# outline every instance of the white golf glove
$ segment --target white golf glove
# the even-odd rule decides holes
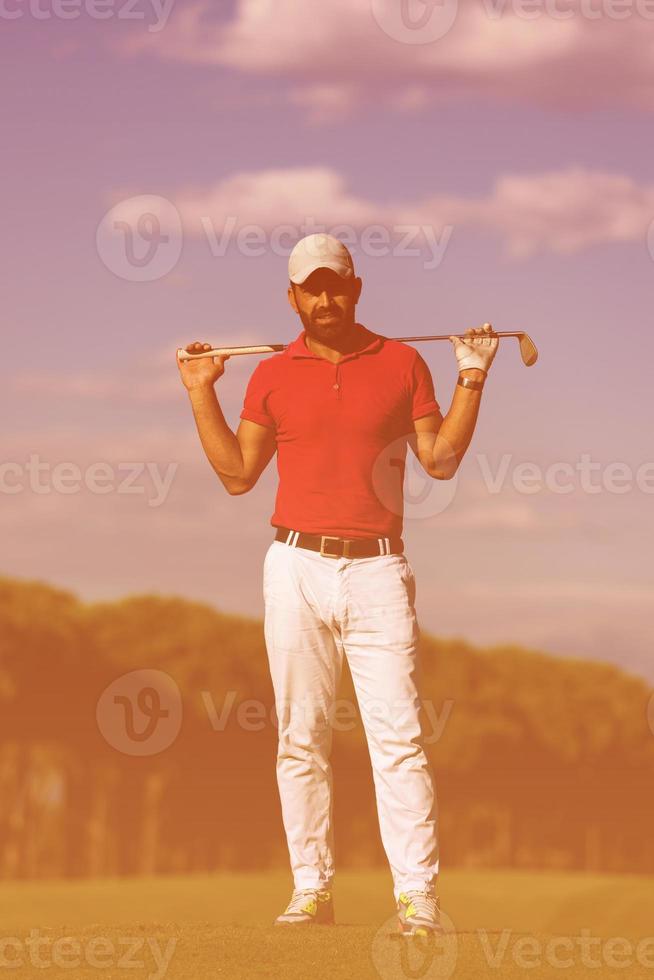
[[[466,339],[461,339],[454,336],[448,337],[453,344],[459,371],[475,368],[488,372],[497,350],[499,344],[499,340],[492,328],[491,324],[486,324],[480,328],[471,328],[466,331]]]

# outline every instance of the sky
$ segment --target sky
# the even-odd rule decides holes
[[[93,601],[149,592],[200,599],[226,611],[262,617],[261,565],[270,541],[276,478],[274,461],[249,495],[228,497],[203,454],[175,362],[175,349],[197,339],[220,345],[290,342],[302,328],[286,299],[288,252],[310,230],[330,230],[348,243],[364,285],[357,320],[386,336],[460,332],[488,321],[498,330],[527,330],[541,351],[536,366],[524,367],[515,340],[502,339],[484,390],[476,433],[454,481],[428,481],[415,462],[406,472],[405,550],[416,574],[418,616],[423,630],[488,646],[513,643],[556,654],[609,661],[652,680],[652,397],[654,266],[654,176],[652,172],[654,5],[646,0],[467,0],[337,0],[321,5],[265,0],[224,3],[135,0],[2,0],[0,116],[2,131],[2,317],[0,507],[3,575],[46,581]],[[258,357],[232,357],[216,389],[229,424],[236,429],[245,388]],[[451,343],[415,344],[429,365],[443,414],[451,403],[458,370]]]

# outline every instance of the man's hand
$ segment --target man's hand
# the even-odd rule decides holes
[[[454,346],[459,372],[470,369],[478,369],[488,373],[499,344],[499,339],[493,330],[491,324],[487,323],[481,328],[471,328],[466,331],[466,339],[461,339],[454,336],[449,337]]]
[[[204,358],[196,360],[181,361],[177,357],[177,363],[183,383],[189,391],[199,388],[211,388],[224,372],[224,362],[232,355],[221,355],[211,358]],[[195,342],[188,345],[185,349],[187,353],[193,354],[212,349],[212,344]]]

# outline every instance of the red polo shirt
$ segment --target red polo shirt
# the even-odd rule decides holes
[[[285,350],[258,363],[249,381],[240,417],[276,429],[279,486],[271,524],[308,532],[347,537],[401,536],[403,523],[403,487],[408,435],[414,432],[413,419],[440,411],[428,365],[414,348],[367,331],[370,343],[359,351],[342,356],[335,364],[307,349],[304,330]]]

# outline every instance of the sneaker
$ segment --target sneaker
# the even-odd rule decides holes
[[[411,890],[400,894],[397,901],[397,913],[400,933],[407,935],[420,935],[424,936],[442,931],[440,916],[439,899],[429,888],[424,890]]]
[[[275,919],[274,925],[334,925],[334,914],[332,892],[326,889],[294,889],[291,899],[285,911]]]

